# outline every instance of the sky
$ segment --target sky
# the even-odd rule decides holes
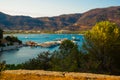
[[[35,17],[43,17],[50,16],[48,17],[55,16],[56,16],[64,14],[82,13],[83,13],[91,9],[97,8],[101,8],[113,6],[120,6],[120,0],[0,0],[0,12],[1,12],[11,15],[21,15]]]

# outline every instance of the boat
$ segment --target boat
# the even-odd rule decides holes
[[[28,39],[27,35],[25,38]]]
[[[72,40],[75,41],[80,41],[80,39],[75,37],[72,37]]]

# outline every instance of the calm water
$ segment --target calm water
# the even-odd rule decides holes
[[[22,63],[30,59],[30,58],[34,58],[35,57],[39,54],[41,53],[39,52],[48,51],[53,51],[57,49],[58,49],[59,46],[58,46],[54,48],[49,48],[33,47],[22,47],[16,50],[13,50],[1,52],[0,56],[0,60],[2,61],[6,61],[7,64],[17,64]],[[25,43],[27,41],[34,41],[40,43],[46,42],[48,41],[52,41],[56,39],[61,39],[66,38],[71,40],[73,36],[80,39],[81,40],[76,43],[80,46],[82,45],[83,36],[82,35],[72,34],[14,34],[14,36],[16,36]],[[3,35],[6,36],[8,35]]]

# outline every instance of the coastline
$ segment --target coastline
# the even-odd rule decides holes
[[[17,49],[23,46],[24,45],[12,45],[12,46],[0,47],[0,52],[5,51]]]
[[[89,30],[75,31],[63,30],[54,31],[50,31],[49,30],[47,31],[32,30],[8,30],[6,31],[5,29],[4,34],[84,34],[87,33],[85,32]]]

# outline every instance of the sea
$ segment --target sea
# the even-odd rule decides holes
[[[22,47],[21,47],[18,49],[6,51],[0,52],[0,61],[6,61],[6,64],[17,64],[24,63],[24,62],[29,60],[30,59],[37,57],[37,55],[41,53],[42,52],[43,52],[47,51],[52,52],[59,49],[59,46],[54,47],[50,48],[36,47],[24,46]],[[7,36],[15,36],[19,38],[17,39],[19,39],[24,43],[28,41],[33,41],[38,43],[42,43],[56,40],[61,39],[67,39],[72,40],[73,38],[73,37],[77,39],[79,39],[79,41],[76,41],[76,43],[79,47],[80,50],[82,48],[82,44],[84,39],[83,35],[79,34],[5,34],[4,37]]]

